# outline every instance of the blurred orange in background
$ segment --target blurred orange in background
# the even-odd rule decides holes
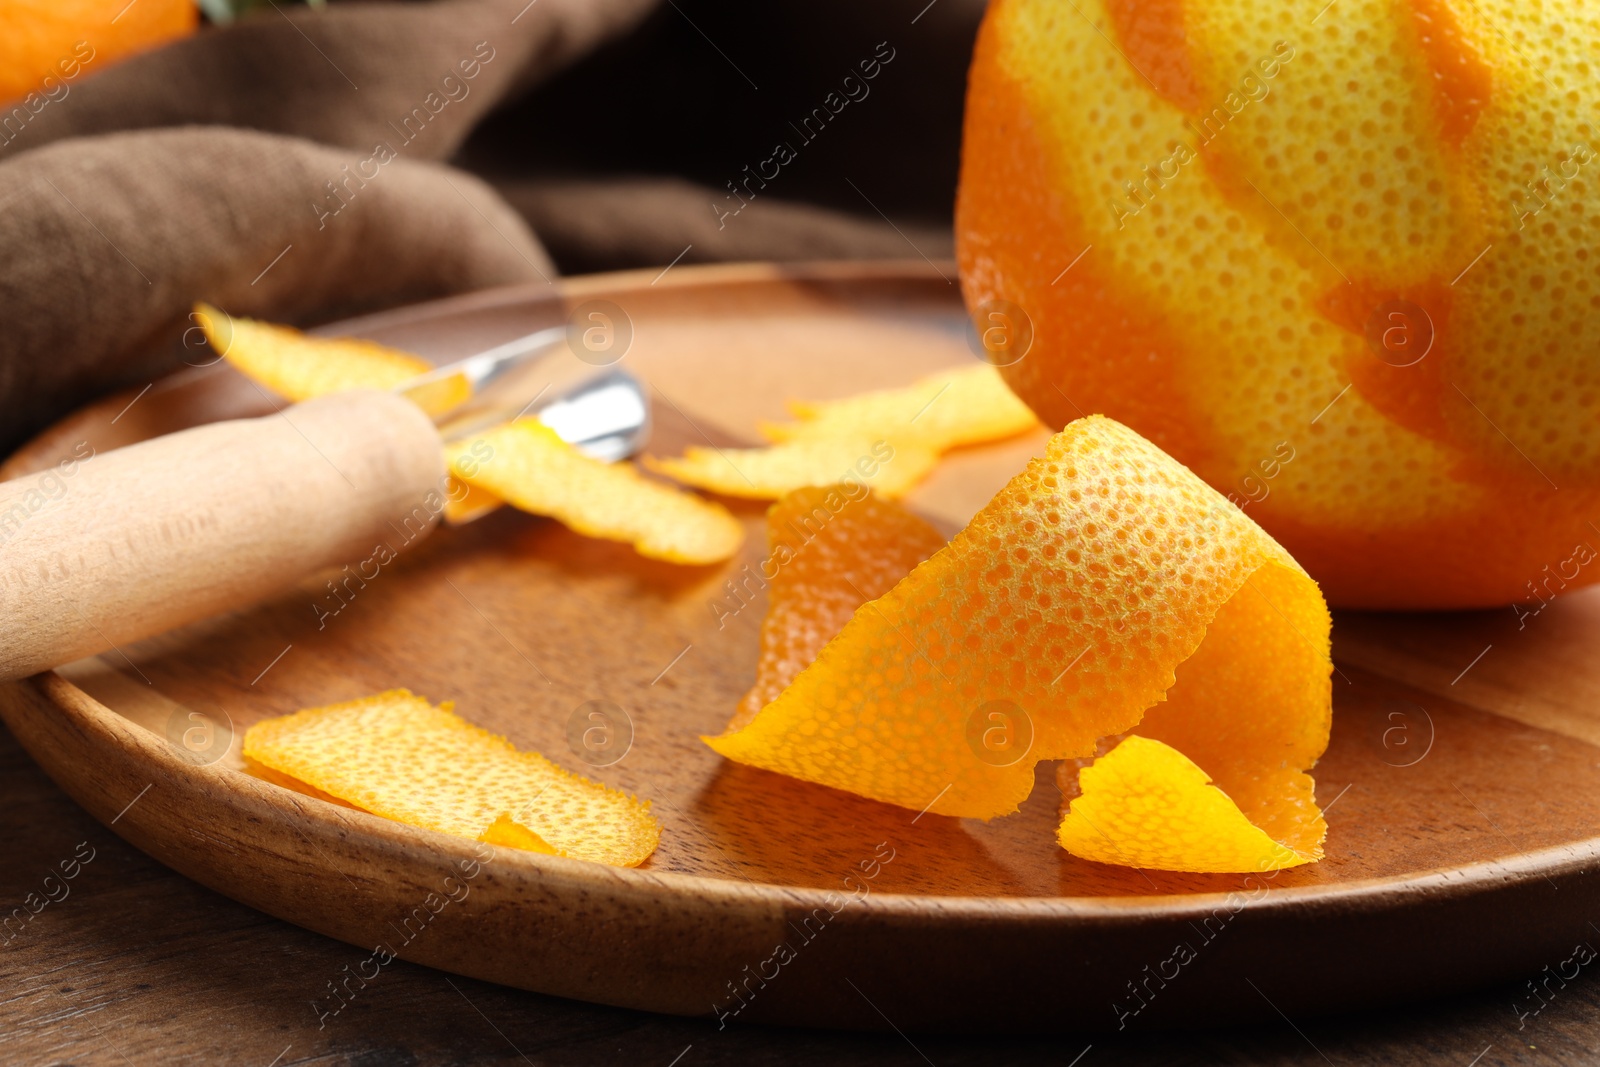
[[[54,86],[105,67],[124,57],[192,33],[200,18],[193,0],[0,0],[0,103],[10,105],[36,90],[57,91]]]

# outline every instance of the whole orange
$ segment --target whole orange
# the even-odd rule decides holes
[[[1580,0],[1309,0],[995,0],[985,18],[971,72],[957,220],[962,286],[980,329],[1032,324],[1031,348],[1003,370],[1009,384],[1052,426],[1099,411],[1136,428],[1237,501],[1309,570],[1337,606],[1451,608],[1547,599],[1600,578],[1600,84],[1600,10]]]
[[[15,105],[37,91],[34,102],[58,98],[74,79],[107,66],[120,58],[192,32],[198,23],[198,11],[193,0],[0,0],[0,104]]]

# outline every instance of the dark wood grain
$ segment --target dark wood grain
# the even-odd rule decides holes
[[[19,1067],[126,1067],[132,1064],[269,1064],[365,1067],[474,1064],[562,1067],[637,1064],[664,1067],[715,1067],[748,1063],[968,1067],[1001,1063],[1062,1067],[1092,1044],[1077,1067],[1325,1064],[1312,1043],[1335,1065],[1386,1064],[1398,1067],[1464,1067],[1489,1046],[1478,1067],[1591,1062],[1600,1030],[1600,981],[1589,967],[1520,1030],[1512,1005],[1531,1003],[1523,981],[1540,978],[1535,969],[1511,982],[1456,999],[1357,1015],[1294,1018],[1302,1035],[1279,1018],[1252,1028],[1155,1033],[1137,1024],[1121,1035],[1061,1033],[1035,1038],[840,1033],[717,1023],[629,1011],[528,993],[397,961],[348,1010],[322,1029],[309,1000],[363,952],[240,905],[160,865],[101,825],[50,782],[4,728],[0,728],[0,825],[5,826],[6,862],[0,865],[0,904],[13,909],[84,842],[96,851],[64,900],[49,905],[18,935],[0,948],[0,1062]]]
[[[343,960],[354,968],[473,852],[470,846],[288,792],[242,773],[236,750],[200,766],[176,743],[192,709],[240,730],[259,718],[403,684],[570,765],[566,720],[584,701],[603,699],[629,710],[635,733],[629,756],[592,776],[654,799],[665,826],[661,850],[639,872],[503,851],[398,954],[455,973],[588,1000],[679,1013],[740,1010],[736,1020],[860,1028],[1064,1031],[1290,1017],[1461,990],[1561,963],[1600,905],[1598,748],[1557,720],[1513,719],[1387,662],[1340,672],[1333,742],[1316,775],[1331,827],[1326,862],[1280,874],[1258,893],[1244,878],[1137,872],[1079,861],[1053,846],[1056,799],[1047,771],[1021,815],[987,824],[908,812],[722,762],[696,738],[721,726],[753,676],[759,599],[722,627],[708,605],[739,566],[762,557],[759,506],[738,505],[753,535],[742,561],[716,569],[671,568],[511,512],[430,537],[319,627],[316,579],[266,604],[109,655],[65,679],[53,675],[6,690],[0,710],[19,741],[94,817],[155,858],[230,897],[356,946]],[[636,329],[627,364],[653,383],[661,423],[653,450],[751,438],[755,420],[780,416],[785,395],[832,396],[897,382],[966,357],[957,294],[925,268],[723,268],[580,280],[564,287],[483,294],[365,320],[348,328],[444,359],[561,318],[567,304],[606,298],[624,306]],[[32,445],[10,469],[41,465],[80,438],[104,447],[205,419],[260,411],[261,399],[224,369],[165,385],[113,420],[133,394],[91,408]],[[956,456],[911,501],[946,524],[963,522],[1039,443],[1038,438]],[[815,927],[804,924],[886,846],[893,850],[862,899]],[[1182,941],[1199,945],[1198,958],[1135,1002],[1128,988],[1162,967]],[[743,985],[783,941],[799,949],[771,981]],[[1549,638],[1580,644],[1593,625],[1580,612],[1573,623],[1547,618]],[[1342,648],[1387,623],[1351,617],[1335,625]],[[334,972],[306,997],[332,1010]],[[398,965],[356,989],[344,1017]],[[1414,669],[1445,636],[1404,661]]]

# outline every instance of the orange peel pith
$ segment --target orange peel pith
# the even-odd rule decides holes
[[[943,450],[1011,437],[1038,426],[1037,417],[1008,387],[993,366],[982,364],[941,371],[902,388],[878,390],[823,402],[792,401],[789,406],[799,422],[761,424],[762,434],[775,443],[765,448],[737,449],[690,447],[682,457],[647,461],[650,466],[686,484],[732,496],[774,500],[796,489],[844,483],[868,485],[882,497],[904,496],[932,470]]]
[[[1132,734],[1079,774],[1080,795],[1065,806],[1057,840],[1067,851],[1082,858],[1119,865],[1177,871],[1221,873],[1277,870],[1321,859],[1320,845],[1304,854],[1276,840],[1248,819],[1235,802],[1197,765],[1177,749],[1158,741]]]
[[[390,389],[432,369],[432,364],[418,356],[356,338],[316,338],[289,327],[233,316],[205,304],[198,304],[194,314],[212,347],[243,375],[295,403],[327,394],[362,388]]]
[[[572,774],[535,752],[519,751],[507,740],[462,720],[447,704],[438,707],[402,688],[356,700],[310,709],[256,723],[244,734],[244,757],[359,809],[414,826],[503,845],[626,867],[641,864],[658,845],[660,829],[646,802]]]
[[[547,425],[529,417],[489,430],[446,451],[453,474],[469,485],[531,513],[553,517],[585,536],[628,542],[647,557],[685,564],[710,564],[730,558],[743,543],[744,527],[723,506],[642,476],[631,463],[610,464],[582,454]]]
[[[897,582],[946,543],[944,536],[923,520],[856,487],[839,485],[796,489],[774,504],[767,515],[769,551],[761,574],[770,581],[769,608],[761,627],[761,650],[755,684],[740,703],[739,713],[727,728],[738,729],[778,696],[850,619],[863,602],[886,594]]]
[[[1113,420],[1095,416],[1072,423],[949,543],[882,596],[867,601],[786,689],[707,744],[731,759],[917,810],[985,819],[1011,813],[1031,789],[1039,759],[1091,757],[1099,740],[1132,730],[1176,749],[1200,766],[1256,826],[1300,853],[1313,854],[1325,830],[1306,773],[1326,747],[1331,719],[1330,618],[1316,586],[1288,554],[1233,505],[1152,444]]]
[[[443,516],[449,523],[460,524],[470,522],[504,506],[504,501],[488,491],[457,478],[450,486],[450,493],[446,501]],[[446,465],[450,464],[454,451],[446,448]]]

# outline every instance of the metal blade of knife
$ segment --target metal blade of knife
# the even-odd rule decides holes
[[[643,448],[651,429],[650,405],[642,382],[626,370],[614,368],[574,380],[561,374],[549,358],[564,348],[569,334],[565,327],[553,327],[531,333],[433,370],[401,384],[395,391],[429,412],[445,442],[457,442],[507,422],[532,415],[582,452],[607,462],[623,459]],[[452,516],[457,524],[488,514],[492,507]]]

